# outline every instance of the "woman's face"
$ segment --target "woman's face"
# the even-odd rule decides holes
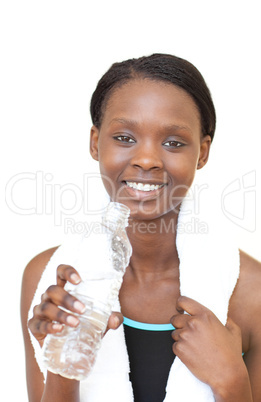
[[[192,98],[183,90],[171,84],[147,79],[130,81],[114,91],[108,101],[106,107],[101,126],[99,130],[94,126],[91,131],[91,153],[94,159],[99,161],[100,169],[105,187],[112,200],[121,202],[131,208],[131,217],[139,219],[155,219],[172,212],[177,213],[181,201],[184,197],[192,183],[197,168],[201,168],[207,161],[211,140],[209,136],[202,137],[199,112]]]

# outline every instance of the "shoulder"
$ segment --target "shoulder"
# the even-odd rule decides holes
[[[261,263],[242,251],[240,251],[240,273],[239,278],[230,302],[229,314],[240,327],[242,332],[243,342],[247,350],[250,343],[250,338],[253,342],[256,336],[261,334],[261,291],[260,293],[261,285]]]
[[[25,319],[27,324],[27,314],[36,289],[39,281],[44,270],[46,266],[53,254],[57,249],[59,247],[54,247],[43,252],[34,257],[28,264],[25,269],[23,274],[21,294],[21,307],[22,323]]]
[[[50,259],[58,247],[54,247],[49,249],[42,252],[36,256],[29,262],[25,268],[23,275],[23,277],[22,286],[26,285],[33,288],[36,288],[38,283],[45,268]]]
[[[260,290],[261,286],[261,263],[244,252],[240,250],[240,273],[238,281],[233,295],[231,299],[232,306],[237,307],[233,305],[235,304],[240,305],[241,310],[244,306],[254,308],[261,308],[261,294]]]
[[[240,296],[241,301],[244,301],[245,304],[250,306],[253,308],[257,307],[261,309],[261,294],[260,290],[261,286],[261,263],[246,253],[240,250],[240,273],[237,285],[235,291],[235,296]]]
[[[253,274],[257,274],[256,275],[261,277],[261,262],[260,262],[252,257],[246,253],[244,251],[240,250],[240,268],[241,272],[240,275],[242,275],[246,277],[250,277],[248,278],[249,280],[251,275],[251,278]]]
[[[239,295],[241,300],[243,299],[247,304],[247,300],[252,301],[250,302],[255,304],[252,307],[256,304],[257,298],[261,298],[260,286],[261,284],[261,263],[246,253],[240,250],[240,273],[239,277],[232,300],[237,298]]]

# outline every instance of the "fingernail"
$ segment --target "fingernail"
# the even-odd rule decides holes
[[[62,330],[63,329],[63,325],[61,324],[54,323],[53,325],[52,323],[52,328],[56,331],[58,332]]]
[[[81,281],[80,277],[75,273],[72,273],[70,276],[71,281],[75,283],[76,284],[77,284]]]
[[[86,309],[85,305],[79,301],[75,301],[73,304],[74,309],[78,311],[76,312],[82,313],[80,314],[84,313],[84,312]]]
[[[118,316],[115,316],[114,319],[114,323],[115,327],[118,327],[120,324],[120,320]]]
[[[69,325],[75,327],[79,324],[79,321],[76,317],[72,316],[68,316],[66,320]]]

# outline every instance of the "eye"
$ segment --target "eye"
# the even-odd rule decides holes
[[[183,146],[184,146],[184,144],[178,141],[172,140],[170,140],[163,143],[163,145],[167,147],[175,148],[179,148]]]
[[[112,137],[117,141],[130,144],[131,143],[135,143],[135,140],[129,136],[127,135],[119,135]]]

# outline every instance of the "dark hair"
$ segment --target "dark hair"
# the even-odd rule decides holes
[[[181,58],[172,55],[164,54],[152,54],[151,56],[136,58],[138,59],[131,59],[118,63],[114,63],[99,81],[91,99],[90,110],[93,124],[98,128],[100,127],[107,102],[113,91],[129,81],[133,79],[147,78],[152,80],[169,82],[183,89],[192,97],[196,104],[200,113],[201,119],[201,123],[203,135],[210,135],[213,140],[216,123],[216,118],[215,109],[210,92],[202,75],[193,64]]]

